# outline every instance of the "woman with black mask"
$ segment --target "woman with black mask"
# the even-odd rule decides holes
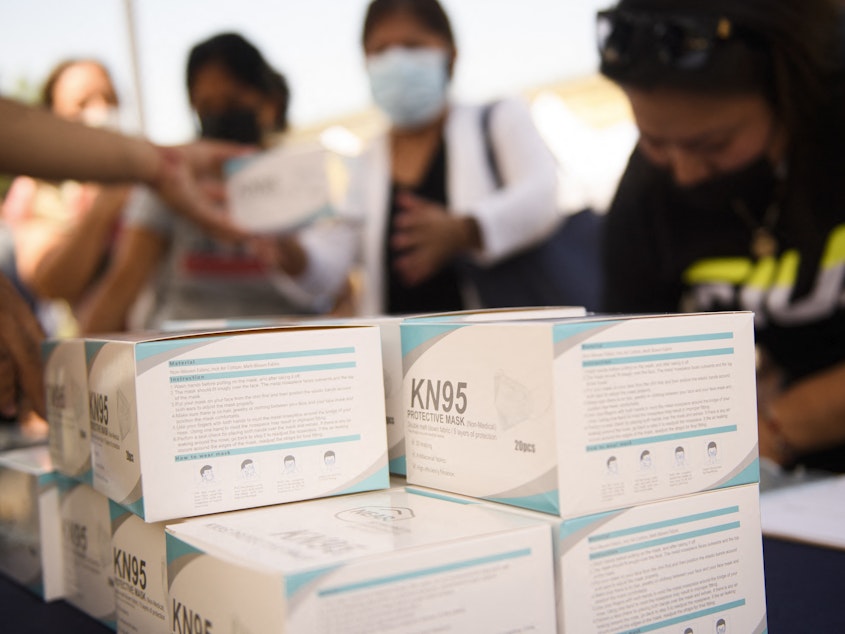
[[[771,472],[796,465],[845,472],[845,242],[845,141],[842,128],[840,20],[836,2],[826,0],[623,0],[616,7],[598,14],[598,31],[602,73],[619,84],[628,97],[641,135],[607,218],[605,246],[606,281],[604,309],[611,312],[754,310],[758,350],[758,405],[760,452]]]
[[[291,294],[290,287],[274,267],[266,264],[247,246],[221,243],[169,214],[160,201],[147,190],[140,190],[133,195],[126,213],[126,229],[119,244],[116,260],[90,302],[82,311],[81,326],[85,332],[119,330],[132,326],[159,327],[167,321],[312,312]],[[280,141],[288,127],[287,116],[289,93],[285,78],[271,67],[258,49],[239,34],[224,33],[195,45],[189,55],[186,74],[188,94],[202,137],[268,147]],[[152,308],[140,317],[131,314],[134,302],[156,270]]]

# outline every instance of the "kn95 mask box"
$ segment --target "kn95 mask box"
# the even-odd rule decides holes
[[[49,602],[64,596],[64,572],[61,545],[61,522],[59,514],[59,494],[57,478],[46,445],[12,450],[0,454],[0,572]]]
[[[334,157],[330,152],[318,145],[302,144],[294,146],[285,145],[249,156],[235,159],[226,164],[227,179],[226,184],[227,197],[233,221],[245,229],[259,233],[280,233],[294,231],[323,218],[331,217],[334,213],[332,180]]]
[[[112,577],[114,585],[116,608],[116,624],[118,634],[130,634],[169,631],[169,606],[167,597],[165,522],[148,523],[127,509],[110,500],[109,505],[111,525]]]
[[[72,605],[113,630],[116,630],[116,606],[112,575],[112,556],[109,499],[86,484],[59,475],[60,514],[62,525],[62,545],[65,580],[65,600]]]
[[[758,481],[758,466],[753,315],[748,312],[643,316],[591,316],[560,319],[475,323],[459,320],[410,319],[401,324],[404,375],[403,392],[408,483],[529,508],[569,518],[710,489]]]
[[[151,522],[388,487],[387,456],[379,331],[374,327],[334,327],[275,328],[159,337],[144,335],[86,342],[94,480],[96,489]]]
[[[186,631],[187,624],[214,633],[260,632],[368,634],[381,631],[426,632],[554,632],[555,620],[551,531],[547,523],[485,508],[409,494],[402,489],[387,490],[191,519],[167,528],[168,583],[172,615],[170,631]]]
[[[87,375],[84,339],[79,338],[49,339],[42,344],[48,428],[48,441],[53,465],[58,472],[64,475],[90,484],[92,480],[91,461],[91,443],[88,404]]]
[[[560,633],[653,632],[660,634],[680,634],[686,632],[718,632],[718,623],[730,624],[726,632],[766,633],[766,610],[758,484],[754,483],[713,490],[572,519],[420,487],[406,487],[412,493],[465,503],[489,505],[504,512],[520,514],[547,521],[553,529],[558,629]]]

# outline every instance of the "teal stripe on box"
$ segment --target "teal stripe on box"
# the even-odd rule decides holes
[[[318,597],[330,596],[362,589],[370,588],[449,572],[528,556],[532,553],[530,548],[517,550],[474,559],[455,562],[449,564],[391,575],[339,586],[318,591]]]
[[[339,362],[334,363],[294,366],[279,368],[272,368],[200,374],[171,376],[170,383],[177,383],[203,381],[236,378],[275,375],[330,370],[344,369],[357,367],[355,362]]]
[[[345,436],[314,439],[249,447],[235,447],[235,448],[187,454],[183,454],[175,456],[175,463],[196,460],[205,460],[219,457],[257,453],[286,449],[326,445],[358,441],[362,438],[360,434],[354,434]]]
[[[90,370],[93,360],[97,354],[107,343],[106,341],[96,341],[86,340],[84,343],[86,363]]]
[[[507,498],[501,497],[484,497],[484,499],[509,505],[533,510],[554,515],[558,515],[560,510],[559,501],[559,493],[557,489],[555,490],[530,496],[512,497]]]
[[[729,523],[656,539],[650,540],[643,542],[597,552],[591,553],[589,557],[591,560],[611,556],[622,554],[633,551],[646,549],[652,547],[707,535],[736,529],[740,527],[740,521]]]
[[[143,496],[136,501],[122,504],[128,509],[140,517],[145,519],[144,510],[144,505]]]
[[[582,344],[582,349],[586,350],[599,349],[672,344],[732,339],[734,336],[732,332],[720,332],[716,333],[649,338],[625,340],[601,342],[592,342]]]
[[[341,563],[331,566],[294,574],[285,577],[285,593],[287,598],[291,598],[295,594],[302,588],[322,576],[330,573],[336,569],[341,567]]]
[[[176,560],[183,556],[195,554],[205,554],[203,550],[197,548],[178,538],[173,536],[169,533],[165,533],[166,545],[166,550],[167,564],[169,565]]]
[[[117,519],[129,513],[129,511],[121,505],[113,500],[109,499],[110,519],[112,523]]]
[[[728,488],[734,486],[759,482],[760,478],[759,462],[759,458],[756,458],[755,460],[739,473],[729,480],[719,485],[719,488]]]
[[[577,533],[593,524],[601,522],[610,517],[625,512],[621,509],[577,518],[563,522],[560,526],[558,536],[559,540],[562,541],[573,534]]]
[[[730,355],[734,354],[734,348],[719,348],[715,349],[688,351],[647,355],[635,355],[624,357],[619,357],[599,359],[582,360],[582,367],[590,367],[616,365],[662,361],[676,360],[680,359]]]
[[[587,446],[585,450],[589,452],[606,450],[668,441],[681,440],[690,438],[734,432],[738,429],[736,425],[729,425],[715,428],[707,428],[683,432],[646,437],[599,443]]]
[[[612,321],[602,321],[568,324],[555,324],[553,328],[553,344],[585,332],[602,328],[620,323],[617,319]]]
[[[479,504],[481,500],[475,499],[462,499],[453,497],[446,494],[433,491],[425,491],[413,488],[410,486],[406,486],[405,491],[409,494],[460,504],[464,505]]]
[[[344,490],[339,492],[338,495],[342,495],[359,492],[385,489],[389,487],[389,473],[386,467],[377,471],[377,472],[365,479],[356,483]]]
[[[460,328],[466,324],[451,324],[447,325],[414,323],[413,325],[400,324],[402,357],[405,357],[414,349],[439,336],[451,332]]]
[[[709,519],[739,512],[739,506],[732,506],[724,508],[671,519],[618,530],[589,537],[587,541],[592,542],[615,538],[662,528]]]
[[[715,606],[650,624],[637,627],[633,629],[622,631],[617,634],[639,634],[657,630],[689,621],[698,618],[728,611],[745,605],[745,599],[740,599],[735,601],[717,606]]]
[[[281,352],[261,353],[241,355],[173,360],[169,361],[169,366],[173,367],[220,364],[294,358],[337,355],[340,354],[351,354],[355,352],[355,347],[343,347],[339,348],[334,348]]]
[[[407,475],[406,455],[402,455],[402,456],[389,460],[389,467],[390,473],[401,475]]]
[[[187,338],[177,338],[160,341],[153,341],[139,342],[135,347],[135,353],[136,361],[140,361],[162,353],[175,351],[184,348],[195,348],[198,343],[207,344],[227,339],[227,336],[195,336]]]

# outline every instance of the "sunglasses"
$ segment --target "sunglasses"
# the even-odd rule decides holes
[[[659,62],[667,66],[687,70],[697,69],[706,65],[716,42],[730,39],[735,33],[734,25],[728,18],[704,16],[677,16],[632,12],[615,9],[601,11],[597,15],[597,42],[602,64],[605,68],[629,65],[637,56],[648,55],[656,57]]]

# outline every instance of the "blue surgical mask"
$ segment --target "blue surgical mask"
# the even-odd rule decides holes
[[[430,122],[442,111],[446,103],[449,79],[447,51],[440,48],[415,48],[393,47],[381,53],[369,56],[367,62],[367,70],[374,100],[397,128],[410,128]]]

